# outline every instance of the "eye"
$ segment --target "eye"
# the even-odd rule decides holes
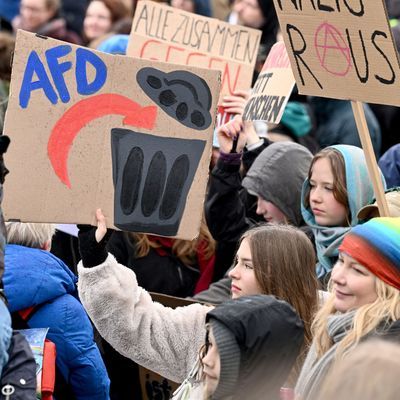
[[[357,273],[365,276],[366,274],[366,272],[360,268],[356,266],[353,266],[352,269]]]
[[[325,190],[330,191],[328,192],[332,192],[333,191],[333,187],[329,186],[325,186]]]
[[[254,269],[252,265],[251,264],[245,263],[244,265],[246,269]]]

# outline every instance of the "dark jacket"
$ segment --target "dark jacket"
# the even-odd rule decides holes
[[[63,262],[48,252],[23,246],[13,245],[6,245],[5,262],[7,266],[4,276],[4,287],[9,303],[9,308],[11,312],[22,310],[33,306],[42,305],[28,321],[28,327],[33,328],[40,328],[49,327],[48,338],[56,344],[57,356],[56,363],[63,377],[72,388],[77,399],[86,400],[109,400],[109,381],[106,370],[93,336],[93,330],[89,319],[83,307],[77,298],[76,284],[77,279]]]
[[[180,297],[185,297],[193,294],[195,286],[200,274],[197,266],[190,267],[182,263],[177,257],[173,255],[171,249],[164,248],[160,251],[150,248],[148,255],[139,258],[136,254],[135,244],[132,238],[126,232],[116,231],[107,244],[107,250],[114,255],[119,263],[126,266],[134,271],[139,285],[149,291]]]
[[[261,399],[276,400],[280,398],[279,393],[293,366],[303,344],[304,336],[303,324],[293,308],[287,303],[272,296],[259,295],[239,298],[225,303],[217,307],[208,313],[206,317],[206,322],[215,321],[221,324],[232,333],[240,350],[240,364],[236,387],[233,393],[232,399],[257,400]]]
[[[400,144],[397,144],[385,152],[379,160],[378,164],[385,178],[388,189],[400,186]]]
[[[350,101],[324,98],[318,97],[310,97],[309,100],[315,116],[317,124],[316,138],[322,148],[338,144],[346,144],[361,147],[361,144]],[[379,157],[381,146],[381,130],[378,121],[368,105],[364,103],[364,111],[375,154]]]

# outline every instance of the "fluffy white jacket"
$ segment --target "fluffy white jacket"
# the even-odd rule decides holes
[[[180,383],[185,379],[197,359],[199,350],[205,339],[205,315],[212,307],[199,304],[192,304],[188,306],[172,309],[152,301],[150,294],[138,285],[134,272],[126,267],[118,263],[110,253],[104,263],[92,268],[84,268],[81,261],[78,266],[79,279],[78,286],[80,298],[86,310],[102,337],[114,347],[117,351],[141,365],[173,381]]]

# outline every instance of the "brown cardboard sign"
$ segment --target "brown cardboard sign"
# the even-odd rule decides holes
[[[283,42],[278,42],[272,48],[269,54],[261,72],[253,88],[252,93],[245,107],[243,115],[243,119],[249,121],[256,121],[258,120],[278,124],[282,116],[290,95],[295,84],[295,80],[291,68],[287,52]]]
[[[274,0],[283,36],[292,66],[299,92],[303,94],[342,99],[362,101],[383,104],[400,105],[400,71],[398,58],[391,32],[383,0],[368,1],[364,0],[327,0],[321,1],[307,0]]]
[[[135,57],[219,70],[222,74],[221,97],[228,94],[232,94],[235,90],[245,90],[250,89],[261,36],[261,31],[231,24],[218,20],[183,11],[163,4],[143,0],[138,3],[133,21],[130,39],[127,51],[127,55]]]
[[[6,218],[30,222],[79,223],[94,224],[94,210],[101,207],[109,224],[121,229],[192,240],[199,231],[207,180],[217,102],[220,84],[220,72],[107,54],[25,32],[19,31],[14,55],[9,105],[6,116],[5,130],[13,142],[5,158],[9,170],[3,206]]]

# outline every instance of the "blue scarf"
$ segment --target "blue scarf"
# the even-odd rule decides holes
[[[345,166],[346,186],[351,217],[351,226],[347,227],[328,227],[318,225],[310,208],[305,208],[305,195],[310,189],[308,177],[304,182],[302,190],[301,212],[305,222],[312,229],[315,239],[318,261],[316,268],[318,279],[330,272],[338,256],[338,248],[342,241],[344,236],[351,228],[359,223],[357,216],[359,209],[368,204],[373,200],[374,196],[373,186],[369,177],[365,158],[363,150],[357,147],[349,145],[335,145],[329,147],[335,149],[341,153],[345,162]],[[386,190],[386,184],[383,175],[381,173],[381,179]]]

